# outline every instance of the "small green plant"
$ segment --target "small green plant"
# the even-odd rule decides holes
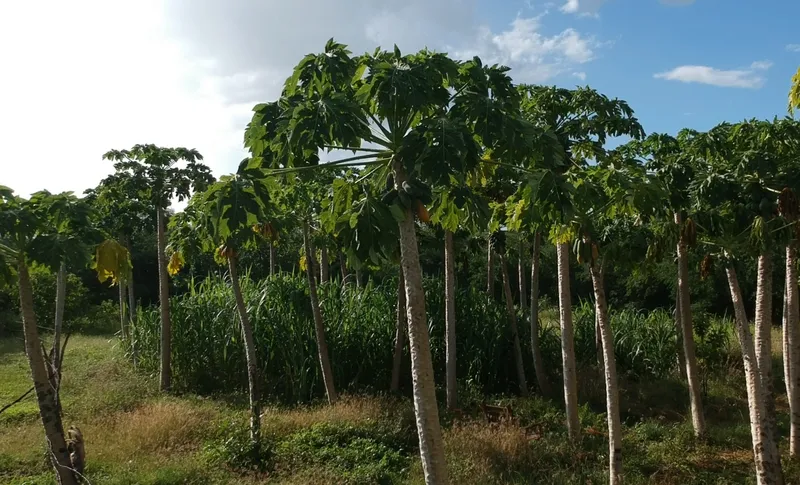
[[[214,438],[204,446],[204,455],[209,464],[220,465],[237,472],[265,472],[272,469],[273,449],[269,442],[263,439],[258,443],[252,443],[247,425],[233,421],[226,421],[219,425]]]

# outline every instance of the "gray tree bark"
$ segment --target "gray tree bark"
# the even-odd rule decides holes
[[[506,308],[509,320],[513,340],[515,361],[518,377],[518,382],[520,389],[520,393],[523,397],[528,395],[528,389],[523,360],[521,345],[518,330],[516,311],[514,305],[509,277],[508,266],[503,252],[499,252],[500,265],[503,278],[503,286],[506,304]]]
[[[543,396],[548,397],[552,396],[551,388],[547,376],[540,347],[539,334],[540,330],[539,321],[539,301],[540,271],[541,234],[537,231],[534,235],[534,240],[532,252],[531,272],[530,315],[530,329],[531,349],[538,386]]]
[[[161,328],[161,337],[160,341],[161,345],[160,366],[160,390],[167,393],[171,388],[171,331],[168,269],[167,271],[165,217],[163,209],[158,208],[157,213],[157,244],[158,260],[159,282],[159,293]]]
[[[456,364],[457,353],[456,342],[455,273],[453,238],[453,232],[445,230],[445,300],[446,304],[445,313],[446,371],[446,395],[447,407],[451,410],[457,408],[458,404],[458,398]]]
[[[570,287],[569,262],[569,247],[567,243],[558,243],[557,247],[558,267],[559,306],[561,333],[563,374],[564,378],[564,395],[566,411],[568,434],[571,442],[576,443],[580,436],[580,428],[577,399],[577,383],[574,344],[574,336]]]

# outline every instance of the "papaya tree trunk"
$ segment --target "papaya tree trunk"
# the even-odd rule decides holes
[[[228,257],[228,266],[238,314],[240,319],[242,335],[244,343],[248,377],[250,416],[250,437],[253,443],[257,446],[260,442],[260,397],[258,383],[258,370],[254,334],[243,297],[239,281],[235,256]]]
[[[53,364],[57,366],[60,361],[60,343],[63,324],[66,293],[66,266],[63,261],[59,267],[57,275],[56,290],[55,316],[53,342],[52,359]]]
[[[602,345],[602,357],[604,368],[604,374],[606,390],[606,399],[609,442],[609,485],[615,485],[621,482],[622,466],[622,433],[619,406],[619,394],[614,349],[614,338],[609,319],[604,284],[603,270],[596,262],[590,268],[595,300],[595,307],[596,319]]]
[[[356,286],[357,288],[361,288],[361,272],[360,268],[356,268],[355,271],[355,278]]]
[[[171,324],[170,317],[169,284],[166,253],[165,215],[163,209],[159,207],[157,211],[157,241],[159,285],[160,316],[161,322],[161,336],[160,341],[161,345],[160,366],[160,387],[161,391],[168,392],[171,388]]]
[[[600,326],[599,316],[595,310],[595,345],[597,365],[599,370],[604,373],[605,366],[604,357],[604,351]]]
[[[410,349],[414,407],[419,440],[419,448],[426,485],[445,485],[449,482],[445,457],[443,440],[440,426],[426,311],[421,269],[414,217],[410,210],[406,210],[404,219],[398,223],[401,254],[401,264],[405,279],[409,345]],[[395,188],[401,190],[406,177],[403,165],[399,160],[394,160],[394,174]]]
[[[687,381],[686,366],[686,362],[683,349],[682,322],[681,317],[680,294],[679,288],[676,289],[675,311],[674,315],[676,330],[676,351],[680,377],[683,381]]]
[[[526,281],[526,274],[524,260],[524,252],[525,248],[524,241],[520,233],[518,264],[518,279],[519,295],[520,307],[523,312],[523,316],[527,311],[527,297],[528,295]]]
[[[321,249],[320,275],[320,283],[326,283],[329,281],[330,267],[328,251],[327,247],[323,246]]]
[[[126,324],[128,319],[127,312],[127,293],[126,286],[124,282],[120,280],[117,284],[118,284],[118,297],[119,303],[120,325],[121,339],[128,341],[128,328]]]
[[[580,436],[580,426],[578,414],[576,369],[574,347],[574,336],[570,288],[569,259],[569,247],[567,243],[558,243],[557,248],[558,268],[559,310],[560,316],[564,394],[569,439],[572,443],[576,443]]]
[[[62,485],[77,485],[78,481],[73,471],[64,435],[63,425],[58,410],[56,392],[50,382],[39,336],[33,302],[33,294],[27,264],[23,259],[18,262],[18,279],[20,299],[20,307],[22,315],[25,346],[41,418],[45,434],[47,447],[50,461],[54,468],[56,474],[57,482]]]
[[[518,377],[518,382],[520,389],[520,393],[523,397],[528,395],[528,388],[525,373],[521,346],[518,329],[516,311],[510,284],[508,266],[503,252],[499,252],[500,263],[503,280],[503,287],[506,305],[506,309],[508,316],[513,340],[515,361]]]
[[[269,273],[271,275],[275,275],[277,268],[277,248],[274,242],[270,241],[269,244],[269,266],[270,264]]]
[[[487,293],[490,297],[494,297],[494,286],[495,278],[494,269],[495,265],[494,258],[494,253],[491,241],[491,235],[487,243]]]
[[[790,357],[788,319],[788,288],[787,279],[784,286],[783,299],[782,330],[782,353],[783,361],[784,381],[788,403],[792,404],[790,365]]]
[[[540,347],[539,332],[540,334],[539,317],[539,306],[540,268],[541,234],[537,230],[534,235],[531,266],[530,321],[530,329],[531,349],[536,377],[539,388],[543,396],[547,397],[551,397],[552,393],[546,372]]]
[[[725,268],[734,309],[737,333],[741,348],[745,373],[754,457],[757,480],[760,485],[783,485],[783,475],[777,447],[765,419],[766,410],[759,370],[752,337],[735,269],[730,265]]]
[[[318,296],[316,281],[314,275],[315,271],[313,242],[311,239],[308,221],[303,221],[303,232],[306,261],[306,271],[308,279],[310,297],[315,326],[315,334],[317,342],[318,352],[318,356],[321,368],[328,401],[331,405],[337,401],[337,395],[333,381],[333,377],[325,334],[325,329]]]
[[[453,234],[450,230],[445,230],[445,300],[446,304],[445,311],[446,371],[446,394],[447,408],[452,410],[458,407],[457,377],[456,368],[456,359],[457,357],[456,342],[455,272],[453,238]]]
[[[788,395],[790,407],[790,437],[789,441],[791,457],[797,457],[800,451],[800,335],[798,331],[798,313],[800,305],[798,298],[798,291],[796,261],[796,247],[793,242],[786,247],[786,289],[787,303],[786,324],[788,356],[789,360],[788,384],[790,391]]]
[[[406,329],[406,317],[405,282],[402,267],[399,270],[399,276],[397,298],[395,340],[390,391],[395,393],[399,391],[399,387],[402,359],[402,353],[404,344]]]
[[[344,284],[349,274],[347,268],[345,255],[343,253],[339,252],[340,270],[341,274],[342,284]]]
[[[690,300],[688,262],[688,248],[682,234],[677,245],[678,275],[678,289],[680,293],[679,302],[681,318],[683,351],[686,364],[686,372],[689,391],[693,428],[696,437],[705,436],[706,427],[702,401],[702,392],[700,374],[696,359],[695,348]],[[674,221],[678,227],[682,228],[682,221],[681,214],[676,212]]]
[[[131,271],[129,275],[128,282],[126,286],[127,290],[128,306],[128,321],[130,341],[131,353],[134,366],[138,365],[138,346],[136,332],[136,305],[133,272]]]
[[[764,420],[774,438],[778,436],[777,424],[772,373],[771,320],[772,312],[772,260],[769,252],[763,252],[758,259],[757,285],[755,315],[755,350],[765,403],[765,413]]]

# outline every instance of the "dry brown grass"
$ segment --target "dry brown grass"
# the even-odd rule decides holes
[[[408,402],[404,403],[388,397],[366,397],[342,396],[334,406],[325,405],[308,406],[289,409],[268,408],[262,413],[262,428],[266,435],[279,436],[285,436],[304,428],[320,423],[339,424],[343,423],[354,424],[359,424],[389,419],[398,420],[409,417],[413,420],[413,411]]]
[[[198,449],[204,437],[211,428],[217,413],[210,408],[198,405],[191,402],[174,400],[162,400],[145,404],[131,412],[117,413],[89,423],[82,428],[89,445],[88,451],[96,450],[97,457],[110,460],[129,459],[144,455],[190,451]]]
[[[493,424],[488,426],[482,422],[471,422],[461,425],[456,425],[444,432],[445,447],[451,484],[484,484],[505,483],[535,462],[534,448],[529,445],[534,438],[524,429],[512,423]],[[423,483],[421,468],[418,461],[414,461],[411,479],[413,483]]]

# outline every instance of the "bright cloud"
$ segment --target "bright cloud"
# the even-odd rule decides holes
[[[561,6],[560,10],[564,13],[591,16],[596,16],[600,8],[605,2],[605,0],[568,0]]]
[[[466,58],[477,54],[488,62],[510,64],[515,81],[545,82],[562,73],[568,75],[594,58],[599,45],[591,37],[570,28],[549,36],[542,31],[543,17],[519,18],[497,32],[480,25],[473,0],[304,0],[300,2],[269,2],[249,0],[143,0],[132,2],[42,0],[46,7],[39,2],[0,2],[0,41],[5,69],[15,74],[0,79],[0,117],[2,182],[24,195],[40,189],[84,191],[112,171],[111,163],[101,159],[106,150],[146,143],[197,148],[217,176],[232,171],[246,154],[242,147],[242,134],[254,104],[277,97],[294,64],[305,54],[319,51],[330,37],[347,44],[355,54],[397,44],[405,53],[428,47]]]
[[[680,66],[668,71],[653,75],[655,78],[688,83],[695,83],[711,85],[721,87],[727,87],[757,89],[764,85],[765,79],[761,73],[773,66],[771,61],[757,61],[752,63],[748,69],[723,70],[707,66],[695,65]]]
[[[800,52],[800,44],[790,44],[786,46],[786,50],[792,52]]]
[[[585,81],[587,76],[585,72],[575,72],[574,71],[573,76],[578,78],[582,81]]]

